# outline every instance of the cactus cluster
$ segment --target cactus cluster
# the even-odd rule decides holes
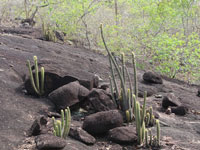
[[[156,120],[153,114],[153,110],[151,106],[149,109],[146,109],[146,100],[147,92],[145,92],[144,95],[144,100],[143,105],[141,110],[140,104],[137,100],[136,103],[136,113],[135,111],[136,120],[135,118],[136,124],[136,130],[138,138],[138,144],[140,145],[145,144],[147,148],[148,147],[150,146],[153,147],[159,147],[160,145],[160,125],[159,120]],[[152,136],[152,133],[150,127],[149,129],[146,127],[153,126],[154,124],[156,123],[157,132],[157,136]]]
[[[60,120],[56,120],[54,119],[56,118],[52,117],[53,123],[53,133],[54,135],[62,138],[66,138],[68,134],[70,129],[71,117],[71,113],[69,108],[68,106],[66,110],[65,108],[65,113],[62,109],[61,112],[61,122]]]
[[[134,76],[134,88],[135,90],[133,95],[133,87],[129,73],[129,72],[125,64],[125,56],[123,52],[121,55],[121,63],[118,63],[113,55],[108,49],[104,40],[103,34],[102,27],[101,28],[102,38],[107,52],[109,57],[109,61],[111,73],[111,77],[109,77],[111,89],[112,98],[114,102],[120,110],[121,109],[126,114],[126,118],[127,122],[132,121],[132,120],[134,116],[135,106],[135,102],[138,94],[137,83],[135,57],[134,53],[132,53],[132,57]],[[120,80],[120,89],[117,85],[117,81],[115,76],[116,72]],[[126,87],[126,83],[128,83],[129,81],[129,88]]]
[[[155,118],[153,114],[153,108],[146,109],[146,102],[147,92],[144,92],[144,100],[142,108],[138,100],[137,102],[138,96],[137,74],[136,68],[136,64],[135,57],[134,53],[132,53],[132,61],[134,77],[134,81],[132,84],[131,79],[128,70],[125,64],[125,56],[123,52],[121,55],[121,63],[118,63],[111,52],[109,50],[106,44],[103,34],[103,30],[102,25],[100,27],[101,31],[101,35],[104,45],[109,57],[109,61],[111,73],[111,77],[109,77],[110,83],[110,87],[113,101],[118,107],[120,109],[126,114],[126,121],[129,122],[133,121],[133,118],[135,118],[136,130],[138,138],[138,144],[140,145],[144,145],[144,144],[148,147],[160,146],[160,125],[158,120],[155,120]],[[157,130],[157,136],[152,136],[152,134],[151,129],[146,128],[148,127],[152,127],[156,122]],[[118,88],[115,75],[116,73],[119,78],[120,82],[120,88]],[[129,87],[128,89],[126,86],[127,84]],[[134,88],[133,90],[133,86],[134,84]]]
[[[45,74],[44,67],[41,67],[40,74],[41,75],[39,79],[39,72],[38,65],[37,56],[33,56],[34,63],[35,73],[35,77],[33,77],[33,74],[30,63],[30,60],[27,60],[27,64],[29,71],[30,76],[31,84],[35,92],[40,96],[42,96],[44,93],[44,80]]]
[[[157,134],[158,135],[154,136],[153,137],[151,129],[145,129],[145,146],[148,147],[159,147],[160,145],[160,125],[159,120],[156,120],[156,124]]]
[[[148,127],[152,127],[156,122],[155,116],[153,114],[153,109],[151,106],[150,108],[146,110],[146,114],[145,118],[144,122],[145,120],[145,126]]]
[[[144,122],[146,111],[146,91],[144,94],[144,102],[141,110],[140,104],[137,100],[136,103],[136,109],[135,114],[136,126],[136,130],[138,137],[138,144],[140,144],[140,145],[144,142],[146,126],[145,128],[145,120]]]

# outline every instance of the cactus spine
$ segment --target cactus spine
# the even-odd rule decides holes
[[[35,92],[40,96],[42,96],[44,93],[44,78],[45,74],[44,67],[41,67],[41,69],[40,76],[41,74],[40,80],[42,81],[39,81],[39,76],[37,56],[34,56],[33,59],[34,59],[35,75],[35,79],[34,81],[33,73],[31,67],[30,62],[31,61],[27,60],[27,64],[30,76],[31,84]]]
[[[70,129],[71,117],[71,113],[69,108],[68,106],[66,110],[65,108],[65,114],[63,110],[61,110],[61,121],[59,120],[56,121],[54,117],[52,118],[53,122],[53,128],[54,126],[53,133],[54,135],[59,137],[66,138],[68,134]]]

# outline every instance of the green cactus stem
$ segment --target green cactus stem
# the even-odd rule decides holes
[[[58,132],[58,136],[61,137],[62,137],[62,132],[61,121],[59,120],[57,120]]]
[[[130,112],[129,110],[126,110],[126,117],[127,123],[129,123],[131,119]]]
[[[114,103],[114,105],[115,103],[117,107],[118,106],[117,99],[116,101],[114,94],[115,96],[114,91],[111,77],[109,76],[110,87],[112,99]]]
[[[145,132],[146,128],[145,127],[145,123],[143,123],[142,126],[142,144],[144,142],[145,136]],[[143,122],[144,122],[144,121],[143,120]]]
[[[65,124],[64,128],[63,137],[66,138],[66,137],[69,133],[71,121],[71,113],[69,108],[68,106],[66,110],[65,108]]]
[[[144,95],[144,97],[143,108],[141,122],[142,120],[141,125],[142,127],[144,122],[146,111],[146,100],[147,92],[145,90]]]
[[[150,120],[150,125],[153,125],[153,108],[151,107],[149,108]]]
[[[152,145],[152,139],[153,141],[152,137],[153,139],[152,134],[152,133],[151,129],[149,129],[149,133],[150,139],[149,145],[153,146]]]
[[[103,43],[110,59],[112,63],[113,63],[115,67],[121,82],[121,86],[123,94],[123,100],[126,100],[126,90],[124,82],[123,75],[121,73],[119,65],[117,63],[113,57],[106,44],[105,39],[103,34],[103,30],[102,23],[100,27],[101,33],[101,37],[103,41]]]
[[[146,147],[149,147],[148,138],[148,131],[149,130],[145,129],[145,141]]]
[[[38,71],[39,73],[38,69],[38,65],[37,56],[33,56],[35,68],[35,74],[36,84],[36,88],[39,89],[40,88],[39,85],[39,76]]]
[[[116,93],[116,97],[118,100],[119,97],[119,93],[120,95],[118,88],[115,77],[114,69],[113,68],[113,64],[111,60],[111,57],[109,57],[110,69],[111,67],[110,71],[111,69],[111,74],[113,81]]]
[[[41,67],[41,95],[44,94],[44,78],[45,74],[44,67]]]
[[[160,146],[160,125],[159,120],[156,120],[156,124],[157,132],[157,145]]]
[[[140,108],[140,103],[138,102],[136,102],[136,127],[138,138],[138,144],[140,144],[141,146],[142,142],[142,130],[141,123]]]
[[[30,62],[31,61],[27,60],[27,64],[29,71],[30,76],[31,84],[35,92],[39,95],[39,93],[38,89],[37,89],[34,81],[33,74],[31,68]]]
[[[135,93],[134,93],[137,100],[138,96],[138,86],[137,79],[137,75],[136,62],[135,55],[132,51],[132,59],[134,74],[134,81],[135,89]]]
[[[125,80],[126,82],[125,71],[125,54],[123,53],[121,53],[122,67],[122,77],[123,75],[124,84],[126,84],[126,83]]]

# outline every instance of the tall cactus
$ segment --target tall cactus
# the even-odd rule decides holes
[[[111,73],[111,77],[109,77],[111,89],[112,98],[114,99],[113,101],[117,104],[118,108],[122,110],[126,115],[126,120],[127,122],[131,122],[135,115],[136,126],[136,130],[138,137],[138,144],[144,144],[144,140],[146,139],[146,143],[147,147],[148,145],[152,146],[155,140],[156,139],[160,139],[160,132],[158,132],[160,128],[157,128],[157,137],[153,138],[152,134],[151,129],[147,130],[145,126],[153,126],[155,123],[155,118],[153,114],[153,110],[151,106],[149,110],[146,110],[146,102],[147,92],[144,93],[144,102],[141,110],[140,105],[140,104],[138,100],[137,102],[138,94],[138,88],[137,77],[136,62],[135,55],[136,54],[132,53],[132,61],[133,69],[134,77],[133,75],[134,82],[131,81],[130,75],[128,70],[125,64],[125,55],[123,52],[121,55],[121,63],[118,63],[114,57],[114,56],[109,50],[106,44],[103,33],[103,28],[101,24],[100,28],[101,32],[101,37],[106,50],[107,51],[109,60]],[[115,74],[115,70],[120,81],[120,85],[118,89]],[[150,143],[148,143],[148,132],[149,130],[150,139]],[[126,85],[129,85],[129,88],[126,88]],[[157,140],[158,144],[161,140]]]
[[[54,126],[53,133],[54,135],[59,137],[66,138],[68,134],[70,129],[71,117],[71,113],[69,108],[68,106],[66,110],[65,108],[65,113],[62,109],[61,112],[61,121],[59,120],[55,120],[54,116],[53,118],[52,116],[53,124],[53,128]]]
[[[135,96],[136,98],[134,98],[133,93],[133,88],[129,73],[125,63],[125,55],[123,52],[121,55],[121,67],[119,62],[118,64],[117,62],[113,55],[109,50],[107,46],[104,38],[102,25],[100,26],[101,32],[101,36],[106,50],[108,54],[109,61],[111,72],[112,82],[110,79],[111,87],[112,85],[111,90],[112,98],[118,99],[114,101],[118,104],[118,108],[119,108],[126,113],[127,116],[130,116],[130,118],[126,118],[127,121],[132,121],[133,116],[135,111],[135,106],[136,108],[135,102],[137,97],[137,82],[136,71],[135,58],[134,53],[132,58],[134,77],[134,84],[135,90],[134,92],[136,96]],[[115,75],[115,69],[120,81],[120,83],[121,93],[117,85]],[[129,85],[130,93],[128,90],[127,92],[126,83],[130,82],[129,83]],[[128,77],[128,82],[126,81],[126,77]],[[114,97],[114,92],[117,95]]]
[[[44,80],[45,74],[44,67],[41,67],[41,69],[40,73],[41,77],[39,79],[39,72],[38,65],[37,56],[33,56],[34,61],[35,73],[35,78],[33,77],[33,73],[31,67],[30,62],[31,61],[27,60],[27,64],[30,76],[31,84],[35,92],[40,96],[42,96],[44,93]],[[41,81],[38,80],[40,79]]]

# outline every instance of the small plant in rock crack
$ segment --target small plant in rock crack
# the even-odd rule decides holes
[[[44,93],[44,80],[45,74],[44,67],[41,67],[40,75],[41,75],[39,79],[39,74],[38,65],[37,56],[33,56],[34,63],[35,73],[34,72],[35,76],[34,78],[33,75],[33,74],[30,63],[30,60],[27,60],[27,64],[29,71],[30,76],[31,84],[35,92],[40,96],[42,96]]]
[[[66,107],[68,108],[64,110],[66,111],[61,110],[61,122],[60,120],[56,120],[54,119],[56,118],[52,117],[53,123],[53,133],[54,135],[62,138],[66,138],[68,136],[70,128],[71,118],[71,113],[69,107]]]

